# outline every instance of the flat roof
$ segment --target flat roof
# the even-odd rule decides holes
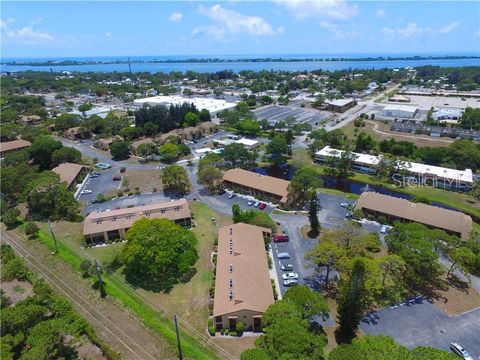
[[[72,163],[63,163],[52,169],[53,172],[57,173],[60,177],[60,182],[66,182],[68,187],[69,186],[73,183],[75,179],[80,173],[85,166],[83,165]]]
[[[290,181],[285,180],[265,175],[259,174],[255,172],[244,170],[239,168],[235,168],[226,171],[223,176],[223,180],[238,184],[244,186],[256,189],[261,191],[280,196],[281,198],[280,202],[286,202],[288,197],[288,188],[290,184]]]
[[[350,103],[356,101],[353,99],[337,99],[333,100],[327,100],[324,102],[330,105],[339,106],[344,106]]]
[[[218,242],[216,274],[213,316],[220,316],[243,310],[249,310],[263,313],[274,301],[268,265],[263,236],[264,233],[271,233],[270,229],[255,226],[241,223],[220,227],[218,234]]]
[[[407,162],[407,170],[414,173],[419,174],[426,176],[430,175],[455,181],[460,181],[469,183],[473,184],[473,174],[471,169],[460,170],[442,167],[423,164],[419,163],[411,162]]]
[[[31,146],[31,142],[30,142],[26,140],[19,139],[17,140],[10,141],[4,142],[0,142],[0,152],[5,152],[20,149]]]
[[[134,104],[141,105],[145,104],[156,105],[163,105],[167,106],[174,105],[180,105],[184,103],[193,103],[198,110],[206,109],[210,112],[217,112],[223,110],[232,108],[236,106],[236,102],[228,102],[222,99],[207,98],[199,97],[185,97],[177,95],[166,96],[162,96],[146,97],[148,98],[136,99],[134,100]]]
[[[260,142],[258,140],[254,140],[245,138],[241,138],[241,139],[235,141],[235,143],[238,143],[247,146],[254,146]]]
[[[378,156],[367,154],[352,152],[353,154],[357,155],[357,160],[356,158],[355,162],[369,165],[378,165],[382,158],[380,155]],[[320,150],[315,153],[317,156],[323,156],[340,157],[341,155],[344,151],[335,149],[328,146],[325,146],[324,148]]]
[[[188,204],[187,199],[182,199],[134,207],[101,212],[92,212],[85,218],[83,231],[84,235],[96,234],[108,231],[129,228],[138,220],[144,217],[149,218],[165,218],[173,221],[192,217]]]
[[[414,113],[415,112],[419,109],[417,108],[419,107],[411,105],[391,104],[387,104],[383,109],[383,111],[402,111]]]
[[[414,203],[407,200],[372,192],[363,192],[355,205],[356,210],[364,208],[408,220],[421,223],[430,226],[454,232],[459,233],[463,239],[467,239],[472,230],[473,224],[471,217],[461,212],[451,210],[425,204],[421,203]]]

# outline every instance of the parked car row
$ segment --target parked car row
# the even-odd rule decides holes
[[[247,203],[248,206],[252,206],[261,210],[264,210],[267,206],[267,204],[266,203],[253,200],[249,200]],[[238,195],[232,192],[228,194],[228,199],[232,199],[236,197]]]

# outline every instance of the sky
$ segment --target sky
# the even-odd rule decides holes
[[[1,1],[1,58],[18,57],[41,58],[103,56],[244,55],[308,54],[317,55],[340,54],[450,54],[461,52],[480,55],[480,1],[365,1],[325,0],[310,1],[298,0],[236,1],[148,1],[144,2],[112,1],[89,2],[85,1],[53,1],[49,2]]]

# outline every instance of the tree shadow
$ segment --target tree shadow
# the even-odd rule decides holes
[[[195,267],[191,267],[188,271],[179,278],[173,278],[175,277],[156,279],[146,278],[140,275],[125,271],[124,272],[125,277],[127,282],[132,285],[135,289],[139,288],[150,291],[157,292],[163,292],[167,294],[171,292],[173,288],[176,284],[189,282],[196,273],[197,271]]]

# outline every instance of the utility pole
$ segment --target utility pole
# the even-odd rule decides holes
[[[94,261],[95,265],[95,269],[98,279],[98,284],[100,293],[102,298],[106,296],[106,293],[104,288],[104,284],[103,282],[101,268],[99,264],[96,259]]]
[[[173,317],[175,325],[176,334],[177,338],[178,350],[178,358],[179,360],[183,360],[182,352],[181,347],[179,331],[178,327],[177,318],[175,314],[174,313]]]
[[[50,233],[54,241],[54,245],[55,249],[54,253],[57,254],[58,254],[59,251],[57,242],[56,238],[54,234],[52,225],[50,221],[48,221],[48,225]]]

